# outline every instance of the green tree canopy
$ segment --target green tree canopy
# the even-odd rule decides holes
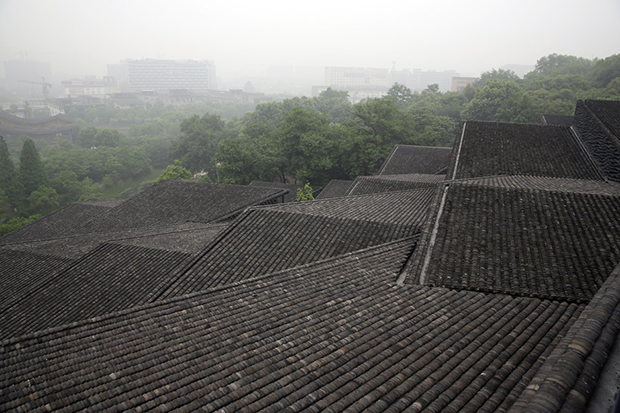
[[[41,186],[47,186],[47,177],[43,163],[32,139],[26,138],[24,141],[20,157],[20,161],[19,176],[21,184],[23,187],[25,196],[28,197],[32,192],[37,190]]]
[[[0,136],[0,188],[3,192],[7,202],[12,208],[16,208],[23,198],[23,189],[18,178],[18,175],[14,167],[14,165],[11,159],[7,145],[2,136]]]
[[[160,175],[160,176],[153,181],[153,183],[157,183],[166,180],[190,180],[192,177],[192,173],[188,170],[183,167],[181,161],[175,160],[173,164],[168,166]]]

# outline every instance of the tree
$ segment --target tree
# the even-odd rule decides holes
[[[37,190],[33,191],[28,198],[30,205],[31,210],[41,212],[52,210],[58,208],[60,205],[60,200],[57,193],[56,193],[55,189],[45,186],[40,186]]]
[[[405,108],[409,106],[413,103],[414,98],[414,94],[409,88],[404,85],[398,83],[394,83],[392,87],[388,91],[386,95],[389,98],[393,99],[397,106],[401,108]]]
[[[225,122],[219,115],[207,114],[202,117],[195,115],[184,120],[181,124],[181,135],[178,140],[173,143],[171,149],[171,158],[178,159],[192,172],[198,172],[202,170],[213,173],[215,173],[215,168],[212,161],[215,155],[219,142],[227,137],[226,134]]]
[[[523,80],[514,72],[515,71],[502,69],[492,69],[491,71],[487,71],[481,74],[480,78],[474,83],[474,88],[481,88],[485,86],[490,79],[494,79],[502,81],[507,81],[514,82],[518,84]]]
[[[4,224],[0,225],[0,237],[1,237],[20,228],[33,222],[42,217],[42,215],[32,215],[27,218],[23,217],[18,217],[8,220]]]
[[[0,136],[0,190],[2,190],[6,198],[6,202],[14,209],[23,200],[23,189],[18,179],[18,175],[10,158],[8,147],[2,136]]]
[[[168,166],[160,175],[160,176],[153,181],[153,183],[157,183],[166,180],[191,180],[192,176],[191,172],[183,167],[181,161],[175,160],[173,164]]]
[[[466,119],[505,122],[535,122],[537,115],[536,110],[531,99],[516,83],[508,81],[502,81],[495,79],[490,79],[483,88],[476,90],[475,97],[469,103],[465,109],[463,115]]]
[[[426,90],[427,90],[432,93],[438,93],[439,91],[439,84],[435,83],[435,84],[428,85]]]
[[[310,185],[309,183],[310,182],[306,183],[302,191],[302,188],[297,188],[296,199],[296,201],[300,202],[307,201],[311,201],[315,199],[312,194],[313,190]]]
[[[604,59],[595,61],[594,67],[591,74],[593,86],[601,88],[605,87],[615,79],[620,77],[620,54],[615,54]]]
[[[24,191],[25,196],[27,197],[41,186],[47,186],[47,178],[43,163],[33,141],[29,138],[26,138],[23,144],[20,159],[19,179]]]

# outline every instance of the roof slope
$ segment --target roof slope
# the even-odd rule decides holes
[[[571,126],[573,123],[573,116],[568,115],[546,114],[542,114],[540,118],[540,123],[546,125],[558,125]]]
[[[298,187],[303,189],[303,185],[290,184],[286,183],[273,182],[257,181],[252,181],[249,185],[251,186],[272,188],[287,189],[289,191],[284,197],[284,202],[292,202],[296,201]],[[320,193],[321,189],[320,187],[312,187],[313,194],[317,194]]]
[[[349,189],[353,182],[349,180],[331,180],[322,190],[319,194],[315,199],[323,199],[345,197]]]
[[[405,145],[396,145],[379,170],[378,175],[384,175],[407,174],[434,174],[446,168],[449,165],[452,148]]]
[[[433,223],[428,225],[420,247],[414,255],[407,282],[437,286],[584,302],[591,299],[620,260],[620,196],[614,196],[470,185],[464,183],[445,185],[442,201],[433,214]]]
[[[579,314],[581,307],[571,304],[414,286],[395,286],[383,281],[394,278],[410,252],[411,241],[401,241],[251,281],[106,316],[4,342],[0,347],[1,411],[26,406],[30,410],[142,410],[159,409],[187,411],[225,409],[229,411],[337,411],[352,410],[391,411],[404,408],[455,411],[506,409],[513,403]]]
[[[460,181],[459,182],[476,185],[486,185],[495,187],[510,188],[537,189],[550,191],[569,192],[585,194],[595,194],[615,196],[620,196],[620,184],[606,181],[583,180],[548,177],[526,176],[505,176],[501,176],[476,178]]]
[[[6,235],[0,238],[0,244],[6,244],[66,237],[81,233],[86,222],[110,210],[109,206],[95,205],[88,203],[72,203],[28,225]]]
[[[269,210],[347,219],[351,219],[414,226],[420,231],[426,219],[428,209],[431,204],[436,192],[435,185],[406,191],[354,196],[337,199],[316,200],[311,202],[300,202],[262,207]]]
[[[0,249],[0,308],[10,300],[14,300],[16,296],[22,295],[34,285],[51,276],[64,267],[70,264],[74,260],[48,256],[22,251],[14,251],[6,249]]]
[[[539,412],[584,411],[595,388],[603,366],[611,351],[620,329],[620,265],[610,276],[585,309],[564,338],[553,351],[511,410],[515,413],[533,411]],[[597,411],[611,411],[612,401],[605,406],[597,405]]]
[[[446,175],[410,174],[394,175],[364,176],[357,177],[347,193],[347,196],[352,195],[359,195],[397,191],[402,191],[419,188],[435,188],[435,184],[444,181]]]
[[[0,340],[104,314],[121,309],[132,307],[146,301],[158,285],[166,281],[169,274],[186,260],[190,255],[177,252],[171,252],[126,245],[104,244],[53,277],[48,277],[29,289],[28,294],[8,302],[2,309],[0,315]]]
[[[601,179],[600,172],[581,145],[580,141],[567,126],[558,126],[527,124],[517,124],[468,121],[463,123],[456,141],[452,162],[447,175],[448,179],[459,179],[501,175],[526,175],[595,180]]]
[[[9,244],[5,248],[14,250],[25,251],[59,257],[77,259],[104,242],[112,241],[116,243],[141,246],[169,251],[177,251],[192,254],[199,253],[227,224],[182,223],[163,227],[141,228],[118,232],[85,234],[64,238]]]
[[[301,214],[268,209],[252,209],[246,212],[179,274],[178,278],[157,297],[158,299],[177,296],[235,282],[339,255],[410,236],[419,232],[419,227],[408,225],[368,221],[309,214]]]
[[[575,112],[574,127],[586,147],[606,177],[615,181],[620,181],[620,101],[603,101],[589,100],[583,101],[579,100],[577,104]]]
[[[90,221],[84,228],[84,232],[109,232],[122,231],[134,228],[159,226],[176,224],[189,221],[207,223],[232,217],[239,213],[248,206],[275,202],[277,197],[284,195],[285,190],[256,187],[169,180],[152,186],[112,209],[106,214],[95,220]]]

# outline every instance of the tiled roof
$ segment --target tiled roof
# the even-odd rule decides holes
[[[353,196],[337,199],[316,200],[311,202],[300,202],[262,207],[269,210],[303,214],[318,215],[329,217],[360,220],[414,226],[420,231],[426,219],[428,209],[431,205],[434,196],[437,190],[435,186],[412,189],[413,190]]]
[[[319,194],[315,199],[323,199],[343,197],[345,196],[353,182],[349,180],[331,180],[322,190]]]
[[[14,251],[6,249],[0,249],[0,307],[4,306],[9,300],[13,300],[16,296],[20,296],[30,289],[33,284],[37,284],[41,280],[54,275],[57,271],[70,264],[73,260],[42,255],[24,251]]]
[[[573,116],[562,115],[548,114],[543,114],[540,119],[540,123],[544,125],[558,125],[571,126],[573,123]]]
[[[510,412],[556,412],[563,411],[579,412],[584,411],[595,388],[603,366],[611,352],[620,328],[620,266],[609,277],[556,348],[552,352],[515,404]],[[595,411],[611,411],[613,400],[604,402],[605,406],[598,404]]]
[[[606,181],[584,180],[562,178],[527,176],[507,176],[503,176],[476,178],[458,181],[460,183],[478,185],[486,185],[495,187],[510,188],[537,189],[551,191],[582,193],[583,194],[597,194],[615,196],[620,195],[620,184]]]
[[[303,189],[304,185],[300,185],[284,183],[273,182],[257,181],[253,181],[248,185],[253,186],[271,188],[289,189],[289,193],[284,196],[284,202],[291,202],[296,201],[298,187]],[[312,186],[312,191],[315,196],[321,192],[322,188],[320,187]]]
[[[72,203],[28,225],[6,235],[0,238],[0,244],[6,244],[66,237],[81,233],[86,222],[108,211],[110,208],[106,206],[96,205],[85,203]]]
[[[585,146],[592,155],[593,158],[607,178],[616,181],[620,181],[620,101],[603,101],[588,100],[577,102],[574,123],[574,128],[579,135]]]
[[[456,142],[451,165],[447,174],[447,179],[459,179],[501,175],[526,175],[601,180],[600,172],[582,146],[580,141],[569,127],[528,124],[517,124],[471,121],[462,123]]]
[[[442,199],[427,226],[419,248],[415,252],[407,281],[436,286],[583,302],[590,300],[620,260],[620,196],[469,185],[453,183],[445,186]]]
[[[110,232],[123,231],[134,228],[159,226],[176,224],[189,221],[206,223],[223,220],[237,215],[249,206],[276,202],[277,198],[285,194],[285,190],[256,187],[169,180],[152,186],[132,197],[116,207],[109,210],[107,214],[89,222],[84,228],[84,232]]]
[[[446,175],[422,174],[405,174],[401,175],[391,175],[363,176],[357,177],[347,193],[347,196],[352,195],[359,195],[397,191],[401,191],[419,188],[435,188],[437,183],[444,181]]]
[[[402,241],[247,282],[97,318],[3,342],[0,347],[1,410],[77,410],[188,411],[342,411],[400,411],[404,409],[436,411],[502,411],[510,407],[575,320],[582,307],[572,304],[415,286],[398,286],[384,281],[394,279],[410,252],[411,241]]]
[[[2,308],[0,315],[0,339],[18,336],[23,334],[78,321],[84,319],[131,307],[147,301],[156,287],[165,282],[171,272],[189,258],[189,254],[150,249],[136,246],[109,244],[103,244],[53,277],[47,277],[29,288],[28,294],[9,301]]]
[[[26,251],[60,257],[78,259],[92,249],[104,242],[111,241],[124,244],[142,246],[151,248],[195,254],[202,250],[227,224],[183,223],[164,227],[139,228],[126,231],[106,233],[94,233],[54,239],[19,243],[6,245],[7,249]]]
[[[202,290],[216,286],[223,285],[328,258],[413,235],[420,231],[418,225],[365,220],[289,212],[268,208],[258,208],[247,211],[180,273],[177,278],[158,298],[172,297]]]
[[[379,170],[378,175],[384,175],[407,174],[434,174],[440,172],[449,164],[452,148],[419,146],[409,145],[396,145]]]

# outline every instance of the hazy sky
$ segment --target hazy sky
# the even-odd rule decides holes
[[[26,52],[29,59],[51,62],[54,74],[103,75],[108,71],[106,65],[127,58],[214,59],[219,77],[259,74],[270,65],[301,66],[358,66],[390,68],[395,60],[398,68],[413,68],[442,70],[453,69],[465,75],[474,75],[508,63],[534,65],[537,59],[551,53],[569,54],[590,58],[601,58],[620,52],[620,0],[522,0],[510,2],[499,0],[400,0],[345,0],[282,1],[278,0],[194,0],[0,0],[0,61],[19,59],[19,53]]]

